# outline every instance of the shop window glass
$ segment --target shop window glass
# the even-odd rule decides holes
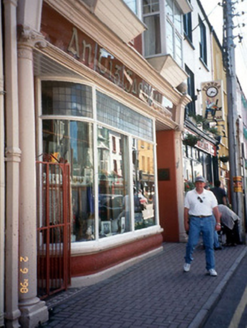
[[[128,178],[129,172],[128,146],[127,137],[121,134],[100,126],[98,126],[97,148],[98,164],[98,171],[99,209],[99,234],[100,238],[114,235],[119,233],[123,233],[131,230],[130,205],[128,196],[130,187]],[[114,135],[116,140],[121,140],[122,149],[121,153],[117,152],[113,152],[113,145],[110,141]]]
[[[142,115],[132,110],[126,106],[98,91],[97,92],[97,119],[101,122],[109,125],[115,128],[120,129],[124,131],[132,134],[139,137],[145,138],[151,141],[153,140],[153,121],[149,118]]]
[[[92,107],[92,88],[88,86],[69,82],[51,81],[42,81],[42,115],[61,115],[90,117],[91,118],[93,114]]]
[[[184,178],[186,181],[190,181],[193,182],[192,169],[191,160],[187,158],[185,158],[183,159],[184,163],[183,167],[184,171]]]
[[[193,178],[194,180],[196,176],[203,176],[203,168],[202,163],[193,160],[192,162],[193,164]]]
[[[64,159],[70,164],[71,178],[72,218],[72,241],[85,241],[95,239],[95,233],[94,228],[95,226],[94,215],[93,166],[93,140],[92,142],[93,129],[92,124],[81,122],[65,120],[52,120],[43,120],[43,153],[51,154],[59,160]]]
[[[153,145],[147,142],[144,142],[144,148],[143,145],[143,141],[137,139],[133,139],[132,154],[132,165],[134,192],[134,225],[135,229],[141,229],[155,224],[155,211],[156,203],[155,190],[154,167],[154,152]],[[146,168],[145,163],[147,160],[149,164]]]

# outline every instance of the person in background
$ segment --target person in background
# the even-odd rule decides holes
[[[221,250],[223,249],[221,245],[220,245],[218,232],[215,230],[214,233],[214,250]],[[204,189],[209,190],[211,189],[209,187],[208,184],[205,184],[205,185]]]
[[[184,223],[185,231],[188,231],[188,241],[186,247],[185,262],[183,268],[185,273],[186,272],[190,271],[191,263],[193,259],[193,252],[198,242],[200,234],[202,233],[203,241],[205,248],[206,268],[210,276],[216,277],[217,273],[215,269],[214,245],[214,231],[220,231],[221,227],[220,220],[220,215],[216,198],[212,192],[204,189],[205,183],[204,177],[198,176],[195,180],[195,189],[188,191],[185,197],[184,212]]]
[[[226,234],[226,246],[234,246],[237,244],[242,244],[241,240],[240,239],[239,226],[239,222],[242,220],[233,211],[226,206],[222,204],[218,206],[219,211],[221,214],[221,222],[223,227]]]
[[[218,202],[218,204],[228,205],[227,204],[227,197],[226,193],[224,189],[219,186],[221,186],[221,182],[218,180],[216,181],[215,182],[215,187],[213,188],[211,188],[211,190],[214,194]]]

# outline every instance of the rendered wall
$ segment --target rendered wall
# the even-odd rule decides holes
[[[157,143],[157,163],[158,169],[168,169],[170,174],[169,180],[161,181],[159,177],[158,185],[159,199],[159,204],[160,226],[164,229],[163,233],[163,237],[164,241],[169,242],[178,242],[179,240],[178,204],[176,184],[176,178],[177,180],[176,172],[175,149],[175,131],[158,131],[156,135]]]

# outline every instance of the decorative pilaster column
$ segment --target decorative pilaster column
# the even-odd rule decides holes
[[[188,95],[184,94],[181,98],[179,103],[176,107],[175,111],[174,120],[177,122],[178,126],[177,130],[175,132],[175,143],[176,165],[176,173],[177,195],[178,212],[179,228],[179,242],[187,242],[187,236],[184,227],[184,192],[183,161],[183,157],[182,136],[182,132],[184,128],[184,116],[185,108],[186,104],[190,102]]]
[[[4,87],[3,64],[3,48],[1,42],[0,49],[0,327],[4,326],[4,277],[5,262],[4,260],[5,238],[5,178],[5,173],[4,166],[5,168],[4,157],[4,135],[5,131],[4,116]],[[0,24],[0,37],[3,41],[3,35],[2,24]],[[2,1],[0,1],[0,17],[3,17],[2,12]]]
[[[38,34],[25,27],[21,27],[18,45],[18,61],[19,111],[20,147],[22,151],[22,156],[20,166],[20,185],[19,236],[20,236],[19,251],[20,258],[19,263],[19,308],[21,312],[20,324],[24,327],[35,327],[39,324],[48,320],[48,311],[45,302],[41,301],[37,296],[37,247],[36,198],[36,163],[35,142],[36,138],[35,129],[34,79],[33,64],[33,47],[38,42],[43,42],[42,37]]]
[[[18,320],[20,316],[20,312],[18,308],[18,248],[19,242],[18,238],[19,234],[19,167],[21,152],[19,146],[19,130],[18,101],[17,68],[17,61],[16,14],[17,0],[4,0],[4,32],[5,36],[4,41],[5,63],[4,61],[5,69],[5,110],[6,116],[5,120],[6,138],[6,148],[5,152],[6,162],[6,191],[5,234],[5,312],[5,326],[8,328],[19,327]],[[2,216],[0,220],[5,220]]]

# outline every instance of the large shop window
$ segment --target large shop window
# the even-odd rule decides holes
[[[92,102],[93,96],[92,89],[88,86],[64,82],[42,82],[42,114],[45,115],[42,125],[43,137],[43,153],[53,154],[53,158],[66,160],[70,164],[71,172],[71,184],[72,232],[72,242],[78,242],[94,240],[145,228],[156,224],[155,217],[155,184],[153,130],[153,123],[151,119],[139,114],[109,97],[97,91],[95,95],[96,99],[96,110],[97,120],[88,122],[86,118],[93,118]],[[97,129],[97,139],[94,141],[94,136]],[[54,117],[64,115],[64,119]],[[75,120],[70,116],[76,116]]]
[[[89,240],[92,236],[94,232],[94,214],[93,165],[93,142],[92,138],[93,134],[92,128],[93,130],[92,124],[81,122],[65,120],[52,120],[43,120],[43,149],[44,153],[54,154],[55,158],[62,158],[70,163],[71,177],[71,184],[72,222],[72,241],[76,241]]]
[[[139,114],[115,100],[102,93],[97,91],[97,119],[101,122],[139,137],[147,139],[151,141],[153,140],[153,123],[151,119]]]

